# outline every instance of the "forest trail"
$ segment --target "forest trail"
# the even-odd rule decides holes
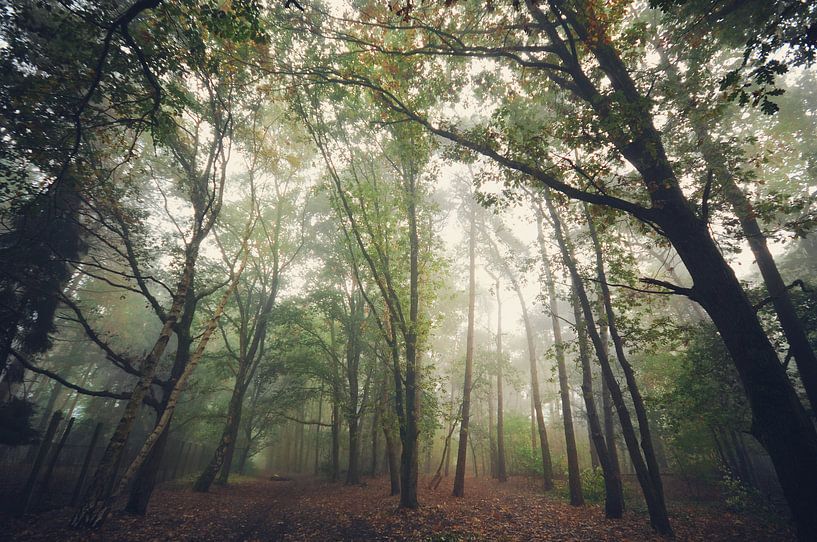
[[[457,499],[450,496],[450,478],[437,491],[421,491],[421,508],[416,511],[397,511],[397,497],[388,497],[388,479],[367,479],[364,485],[351,487],[305,478],[274,482],[267,479],[244,479],[227,487],[215,487],[207,494],[194,493],[186,486],[168,484],[157,491],[148,514],[151,521],[116,513],[100,530],[91,533],[68,530],[69,509],[22,519],[0,518],[5,527],[3,535],[19,541],[148,541],[169,540],[192,541],[266,541],[405,540],[435,542],[486,540],[523,541],[632,541],[663,540],[652,532],[643,514],[629,511],[622,520],[605,520],[602,507],[596,505],[574,508],[557,496],[542,496],[524,479],[516,478],[503,485],[488,479],[466,479],[466,497]],[[794,539],[791,532],[770,522],[699,506],[687,508],[675,506],[670,509],[678,541],[781,541]],[[421,480],[421,487],[426,488],[426,480]]]

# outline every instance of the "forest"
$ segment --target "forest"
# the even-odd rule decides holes
[[[799,0],[17,0],[0,7],[0,540],[41,541],[270,540],[547,541],[816,541],[817,522],[817,3]]]

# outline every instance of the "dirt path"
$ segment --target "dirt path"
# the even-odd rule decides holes
[[[555,497],[539,495],[520,479],[501,485],[491,480],[468,480],[465,499],[450,498],[448,483],[443,483],[437,492],[421,491],[422,507],[416,511],[398,511],[396,498],[388,496],[386,479],[370,480],[363,486],[347,487],[306,479],[280,482],[256,479],[243,481],[225,488],[216,488],[208,494],[197,494],[182,486],[168,486],[157,491],[146,519],[115,513],[98,532],[77,532],[66,529],[69,510],[20,519],[0,518],[4,528],[0,536],[22,541],[150,541],[169,540],[192,541],[257,541],[412,540],[428,542],[448,542],[461,540],[624,541],[661,540],[653,535],[644,516],[633,513],[618,521],[606,520],[600,506],[572,507]],[[676,506],[670,510],[678,541],[781,541],[794,539],[791,532],[773,523],[698,507],[686,508]]]

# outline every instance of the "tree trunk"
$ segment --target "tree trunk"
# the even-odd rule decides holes
[[[126,443],[143,401],[152,382],[156,369],[169,341],[180,315],[191,285],[198,252],[198,242],[193,242],[187,249],[184,268],[171,305],[158,337],[150,353],[146,356],[141,365],[141,375],[122,414],[97,468],[86,494],[85,500],[74,515],[70,523],[71,527],[96,527],[104,521],[110,510],[109,496],[116,473],[115,469],[120,462]]]
[[[389,469],[390,495],[400,495],[400,464],[398,460],[399,453],[397,449],[397,444],[393,430],[393,419],[385,414],[385,409],[383,413],[380,417],[380,423],[383,430],[383,436],[386,443],[386,459]],[[381,398],[381,402],[384,407],[388,404],[388,390],[384,378]]]
[[[348,386],[348,400],[345,413],[348,426],[349,443],[347,476],[345,483],[349,485],[355,485],[360,483],[359,461],[360,449],[360,399],[359,370],[362,344],[360,336],[363,317],[364,301],[353,292],[349,300],[349,309],[347,327],[346,360],[346,375]]]
[[[405,370],[405,430],[401,432],[402,447],[401,468],[401,493],[400,506],[404,508],[417,508],[419,504],[417,497],[418,467],[418,445],[419,429],[418,425],[419,399],[417,384],[418,365],[417,360],[417,350],[419,315],[419,240],[417,227],[416,204],[417,193],[416,188],[416,179],[413,173],[405,176],[410,251],[409,288],[410,304],[408,326],[405,335],[406,365]]]
[[[499,280],[497,279],[496,283],[497,305],[497,477],[500,482],[507,482],[504,429],[504,409],[503,386],[503,369],[504,361],[502,351],[502,312]]]
[[[543,480],[543,487],[545,491],[553,490],[553,480],[552,465],[546,428],[541,403],[538,372],[535,348],[535,334],[528,314],[527,307],[522,291],[515,277],[511,276],[509,268],[507,272],[515,290],[521,307],[527,342],[531,383],[531,399],[538,432],[540,449],[542,458]]]
[[[357,418],[349,423],[348,431],[349,435],[348,466],[346,481],[346,485],[356,485],[360,483],[359,468],[358,470],[360,443],[359,442],[359,424]]]
[[[602,404],[604,427],[604,433],[609,459],[611,476],[618,480],[620,486],[621,473],[613,408],[613,404],[609,389],[605,380],[602,375],[601,383],[602,391]],[[603,321],[599,323],[599,333],[601,346],[607,356],[608,336],[606,323]],[[625,506],[622,493],[621,500],[621,509],[624,510]],[[603,302],[599,298],[599,306],[603,306]]]
[[[381,420],[384,437],[386,443],[387,459],[390,481],[390,495],[394,496],[400,494],[400,479],[399,452],[397,448],[397,443],[391,425],[384,415]]]
[[[156,482],[156,478],[164,455],[168,435],[170,428],[170,421],[167,425],[142,466],[138,470],[129,494],[129,499],[124,511],[130,514],[144,516],[147,512],[148,505]],[[194,283],[191,283],[189,294],[187,298],[175,332],[177,337],[177,348],[168,386],[163,389],[163,398],[159,409],[156,414],[156,424],[158,424],[167,407],[168,400],[173,388],[183,372],[189,361],[192,342],[191,330],[197,304],[194,287]]]
[[[588,422],[587,427],[587,431],[589,446],[589,451],[591,467],[593,469],[600,468],[600,465],[597,451],[595,445],[590,425]]]
[[[454,407],[455,387],[453,383],[454,375],[452,370],[450,392],[450,396],[448,416],[448,420],[454,420]],[[450,449],[447,447],[448,443],[444,442],[443,458],[445,463],[444,466],[444,476],[446,479],[449,475],[450,467]],[[457,418],[459,418],[459,409],[457,413]]]
[[[634,372],[626,356],[621,338],[618,331],[610,293],[599,239],[588,206],[584,205],[584,210],[595,254],[599,287],[602,297],[606,318],[606,324],[614,345],[616,356],[623,371],[638,423],[641,440],[643,455],[654,490],[654,496],[659,502],[660,508],[666,510],[662,481],[646,409]]]
[[[569,269],[575,292],[578,297],[583,311],[587,329],[596,350],[601,366],[604,378],[609,388],[621,422],[622,432],[647,504],[651,525],[661,534],[672,535],[672,531],[662,498],[655,496],[655,489],[648,469],[641,455],[635,431],[620,388],[612,372],[612,368],[595,326],[595,321],[585,288],[576,266],[569,243],[564,234],[560,218],[552,204],[549,194],[544,192],[545,199],[553,224],[556,236],[565,264]]]
[[[243,476],[246,472],[246,468],[247,462],[249,458],[251,449],[251,443],[249,439],[247,441],[247,445],[242,449],[239,461],[237,472]]]
[[[149,455],[138,471],[137,475],[131,488],[125,510],[129,514],[142,516],[146,515],[149,503],[156,481],[166,447],[170,428],[170,421],[159,437]]]
[[[475,303],[475,259],[476,213],[475,202],[471,202],[469,241],[469,281],[468,316],[466,346],[465,371],[463,389],[461,419],[455,476],[453,490],[453,496],[464,496],[464,491],[468,438],[468,431],[470,416],[470,400],[472,384],[474,343]]]
[[[320,422],[315,427],[315,440],[314,471],[314,475],[317,476],[319,472],[320,464],[319,466],[320,450],[320,434],[321,424],[323,421],[323,399],[324,389],[322,383],[319,397],[317,422]]]
[[[341,394],[341,384],[338,360],[332,359],[332,398],[331,421],[331,448],[330,453],[331,469],[330,480],[334,482],[338,481],[340,476],[340,444],[341,414],[340,410],[342,401]],[[333,319],[330,323],[331,348],[334,353],[336,350],[336,334]]]
[[[733,359],[747,394],[753,415],[752,431],[770,454],[797,526],[798,536],[803,540],[817,540],[817,439],[814,428],[798,399],[778,358],[759,322],[752,306],[734,275],[715,246],[702,224],[697,235],[690,236],[685,232],[679,232],[672,220],[661,225],[674,237],[680,238],[676,246],[693,278],[695,295],[713,319]]]
[[[371,460],[369,472],[372,477],[376,476],[378,473],[378,454],[380,446],[378,437],[379,433],[380,417],[382,408],[382,404],[378,404],[372,416],[371,433],[372,442],[371,453]]]
[[[497,478],[496,452],[496,441],[494,432],[495,424],[493,405],[494,391],[493,381],[489,378],[488,381],[489,386],[487,400],[488,422],[488,435],[489,457],[489,471],[491,478]]]
[[[474,443],[474,439],[470,439],[469,444],[472,454],[472,456],[474,475],[475,478],[479,476],[478,463],[477,458],[476,447]]]
[[[331,471],[330,480],[333,482],[338,481],[340,474],[340,406],[339,390],[335,384],[333,396],[331,426]]]
[[[596,407],[596,403],[593,388],[593,377],[587,340],[586,322],[582,316],[577,297],[573,296],[573,307],[582,373],[582,392],[587,413],[588,425],[591,441],[590,445],[596,456],[596,460],[602,469],[605,487],[605,515],[609,518],[622,518],[624,510],[624,501],[622,481],[615,452],[615,442],[608,436],[605,442],[602,425]]]
[[[227,419],[218,445],[211,459],[194,484],[193,491],[198,492],[208,492],[210,487],[224,467],[229,470],[230,466],[227,461],[232,459],[232,455],[239,428],[245,389],[239,384],[244,381],[244,376],[240,370],[228,408]]]
[[[538,238],[548,298],[557,364],[558,374],[565,438],[568,467],[568,477],[571,505],[580,506],[584,504],[581,482],[581,475],[578,460],[578,454],[570,401],[570,392],[568,384],[565,357],[555,284],[542,228],[542,219],[540,215],[537,220]]]

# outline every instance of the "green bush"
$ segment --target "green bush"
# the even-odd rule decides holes
[[[603,474],[601,468],[589,468],[581,471],[581,479],[584,498],[589,502],[598,503],[604,502],[605,498],[605,487]]]
[[[760,513],[768,511],[768,506],[759,491],[749,486],[738,478],[727,472],[722,477],[718,484],[722,493],[724,498],[724,502],[729,510],[741,513]]]

